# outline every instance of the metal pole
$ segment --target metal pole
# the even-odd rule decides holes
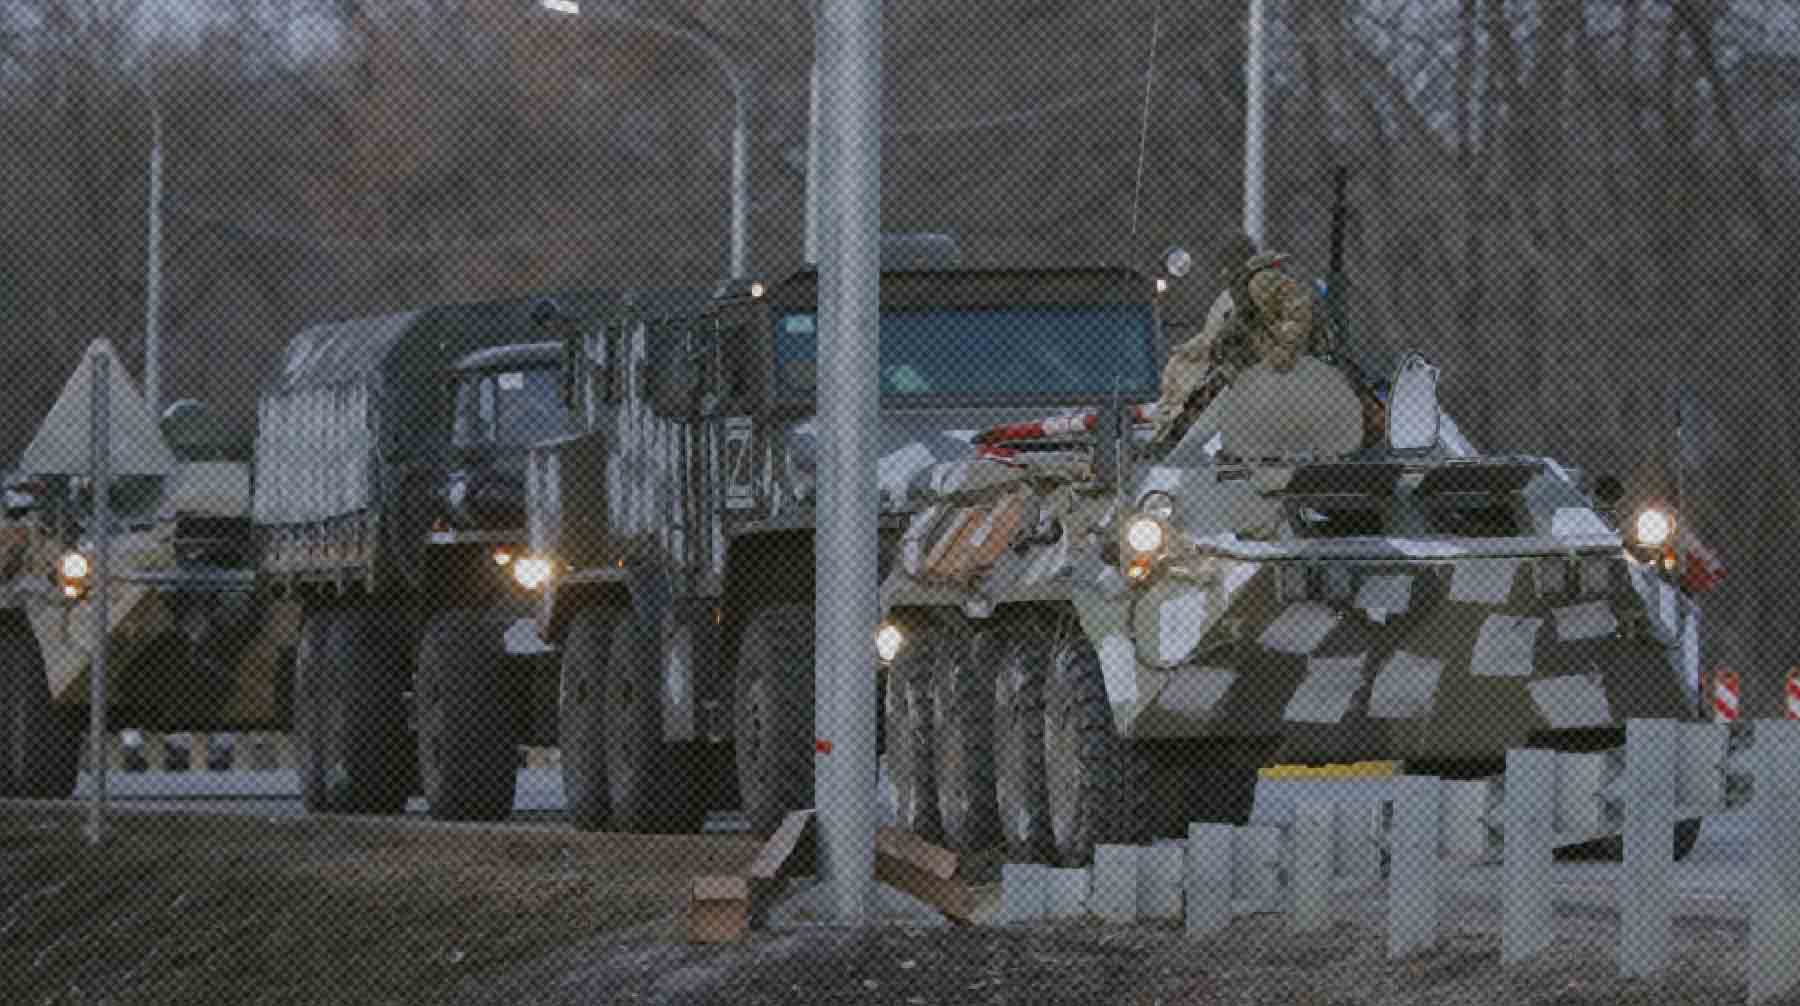
[[[161,399],[160,332],[160,314],[162,257],[161,250],[162,212],[162,120],[154,92],[151,97],[152,146],[150,155],[149,178],[145,334],[145,393],[153,417],[159,415]]]
[[[1244,231],[1260,249],[1264,246],[1264,145],[1265,57],[1264,24],[1265,0],[1250,0],[1248,23],[1247,86],[1245,156]]]
[[[733,278],[744,278],[747,274],[748,206],[749,173],[748,156],[748,112],[743,94],[736,96],[732,142],[731,243],[731,273]]]
[[[838,921],[855,926],[865,922],[873,884],[876,765],[876,702],[873,640],[879,617],[876,546],[879,504],[875,468],[878,389],[882,63],[881,0],[828,0],[815,30],[821,70],[824,207],[819,294],[819,416],[821,458],[816,559],[816,699],[819,729],[816,761],[820,878],[830,887]]]
[[[94,785],[86,840],[96,846],[104,840],[104,812],[107,779],[106,722],[106,695],[109,616],[110,476],[111,447],[110,424],[110,357],[104,352],[95,352],[91,358],[91,407],[90,460],[92,468],[95,553],[93,586],[96,627],[94,649],[90,667],[90,712],[89,723]]]
[[[816,265],[819,260],[818,237],[818,197],[820,189],[819,92],[819,65],[815,55],[810,74],[807,155],[805,173],[805,263]],[[815,24],[817,24],[817,6],[815,2]]]

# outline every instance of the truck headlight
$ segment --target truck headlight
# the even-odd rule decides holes
[[[79,552],[69,552],[62,557],[59,564],[60,574],[64,580],[75,582],[85,580],[91,572],[91,565],[86,556]]]
[[[1660,508],[1650,507],[1639,512],[1634,523],[1635,539],[1637,544],[1654,547],[1664,545],[1673,535],[1675,524],[1673,514]]]
[[[519,585],[529,591],[536,591],[550,581],[554,572],[551,560],[537,557],[518,558],[512,562],[512,576]]]
[[[876,633],[875,640],[877,655],[882,663],[892,663],[904,642],[904,634],[896,625],[889,623],[880,626]]]

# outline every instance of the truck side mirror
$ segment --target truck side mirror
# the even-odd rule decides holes
[[[1410,354],[1402,362],[1394,379],[1387,410],[1387,427],[1389,443],[1394,450],[1419,450],[1435,446],[1439,438],[1440,413],[1437,392],[1438,369],[1428,364],[1422,355]]]

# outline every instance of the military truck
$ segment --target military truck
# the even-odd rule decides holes
[[[402,809],[410,792],[422,791],[435,818],[492,820],[511,813],[519,744],[548,731],[530,718],[533,691],[554,694],[556,670],[530,632],[531,596],[516,564],[526,546],[523,470],[527,445],[565,432],[562,346],[542,339],[533,315],[538,299],[518,299],[433,307],[313,326],[295,335],[259,406],[254,517],[259,546],[258,568],[265,583],[302,612],[294,657],[294,724],[305,805],[312,811],[392,813]],[[612,294],[592,291],[562,297],[579,311],[608,304]]]
[[[108,357],[112,475],[109,499],[112,529],[108,624],[108,723],[166,731],[264,729],[286,722],[277,669],[281,645],[293,628],[256,597],[249,542],[250,467],[246,450],[197,401],[178,402],[156,421],[109,344],[102,340],[92,345],[25,451],[0,524],[0,768],[0,794],[66,798],[76,783],[79,738],[88,720],[91,666],[99,637],[97,596],[92,591],[94,515],[88,451],[92,357]]]
[[[650,831],[692,831],[710,806],[742,805],[754,832],[770,833],[787,811],[812,805],[817,343],[818,274],[804,270],[778,282],[725,283],[710,299],[678,298],[627,307],[623,316],[570,342],[585,433],[531,451],[531,552],[556,566],[540,607],[540,635],[561,650],[561,753],[565,794],[576,827]],[[973,269],[956,264],[953,241],[914,241],[909,262],[896,242],[883,245],[881,363],[882,452],[875,464],[882,494],[879,559],[884,574],[899,547],[909,482],[937,463],[964,454],[976,429],[1097,401],[1117,389],[1134,396],[1153,395],[1163,350],[1154,277],[1127,268]]]
[[[1220,392],[1177,443],[1144,443],[1113,410],[1049,431],[998,430],[977,438],[988,454],[939,466],[914,484],[920,503],[883,590],[889,680],[920,679],[938,703],[907,721],[925,756],[889,761],[897,785],[956,794],[962,815],[941,820],[946,842],[975,849],[1001,835],[1014,859],[1082,864],[1098,844],[1183,834],[1188,821],[1246,822],[1261,764],[1401,760],[1410,771],[1463,779],[1500,775],[1509,746],[1601,751],[1621,746],[1628,717],[1697,718],[1698,628],[1694,582],[1683,577],[1674,510],[1653,506],[1617,519],[1615,489],[1598,499],[1554,458],[1478,453],[1437,404],[1438,370],[1411,353],[1396,368],[1385,410],[1365,410],[1344,370],[1306,356],[1287,374],[1256,366]],[[1676,827],[1677,853],[1692,849],[1699,821]]]

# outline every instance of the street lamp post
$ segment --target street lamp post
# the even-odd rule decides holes
[[[716,41],[701,33],[624,11],[611,4],[589,2],[585,7],[577,0],[540,0],[540,6],[549,11],[565,14],[589,14],[685,41],[701,50],[714,64],[726,79],[733,93],[734,105],[731,163],[730,264],[731,278],[744,278],[747,274],[749,162],[748,151],[749,125],[747,91],[737,67]]]

